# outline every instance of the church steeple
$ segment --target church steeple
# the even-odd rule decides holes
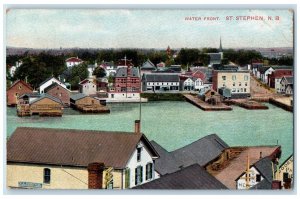
[[[222,45],[221,37],[220,36],[220,41],[219,52],[223,52]]]

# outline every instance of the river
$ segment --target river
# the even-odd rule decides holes
[[[293,114],[270,104],[265,104],[270,108],[267,110],[247,110],[233,105],[233,111],[229,111],[205,112],[186,102],[170,101],[164,101],[162,102],[151,102],[142,104],[142,120],[141,124],[142,132],[146,135],[149,140],[154,140],[169,151],[179,148],[195,141],[209,134],[215,133],[231,146],[277,145],[277,143],[282,146],[282,157],[280,162],[283,162],[289,155],[293,153]],[[139,104],[121,104],[107,104],[111,109],[111,114],[82,114],[71,109],[64,109],[64,115],[61,117],[41,117],[37,116],[21,118],[17,117],[15,108],[7,108],[7,136],[10,136],[16,128],[21,126],[32,127],[63,128],[114,131],[124,131],[133,132],[134,128],[134,120],[139,119]]]

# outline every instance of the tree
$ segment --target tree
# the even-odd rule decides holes
[[[98,66],[98,68],[97,66],[93,72],[93,76],[94,74],[98,79],[98,77],[102,78],[106,76],[106,72],[103,68]]]
[[[78,86],[79,82],[87,78],[89,73],[87,67],[88,66],[84,63],[82,64],[76,65],[71,68],[71,74],[67,80],[66,81],[70,83],[73,90],[74,89],[78,89]]]

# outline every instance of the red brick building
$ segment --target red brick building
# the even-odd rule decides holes
[[[63,87],[56,83],[54,83],[52,84],[46,88],[44,90],[45,93],[61,100],[64,106],[66,107],[70,106],[70,91],[67,89]]]
[[[15,106],[17,103],[17,98],[22,95],[26,93],[33,93],[33,89],[30,85],[25,82],[21,80],[17,80],[12,84],[10,88],[7,89],[7,105],[10,106]]]

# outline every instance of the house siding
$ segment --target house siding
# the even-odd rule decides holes
[[[62,101],[64,105],[69,106],[70,104],[70,94],[67,90],[62,87],[58,85],[54,87],[48,91],[47,90],[47,94],[48,94],[61,100]]]
[[[16,83],[13,87],[12,87],[8,89],[7,94],[7,105],[12,106],[17,104],[17,96],[20,96],[26,93],[33,93],[33,91],[34,90],[30,89],[21,82]]]

